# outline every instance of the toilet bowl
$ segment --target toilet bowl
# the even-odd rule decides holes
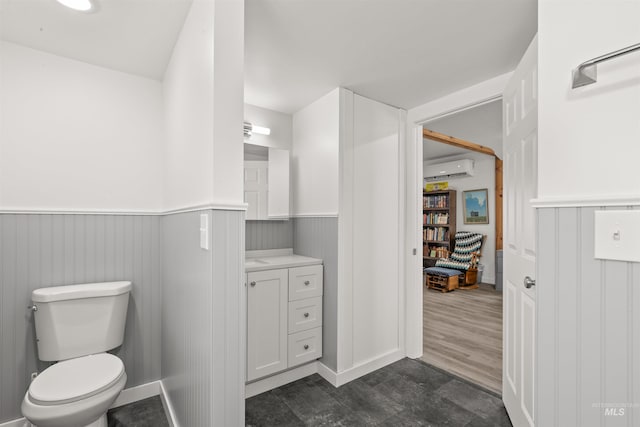
[[[35,377],[25,395],[21,407],[24,417],[38,427],[107,427],[106,413],[123,389],[127,379],[123,362],[117,357],[106,352],[122,345],[124,341],[124,334],[129,295],[133,285],[128,281],[95,283],[50,287],[37,289],[32,292],[33,311],[39,359],[48,362],[56,362]]]
[[[101,353],[63,361],[49,367],[36,377],[29,387],[22,404],[22,414],[37,427],[107,427],[106,413],[124,387],[127,378],[122,361],[116,356],[106,353]]]

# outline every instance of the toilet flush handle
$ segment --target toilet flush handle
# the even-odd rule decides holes
[[[37,307],[34,303],[33,305],[27,307],[28,309],[29,310],[35,312],[39,309]]]

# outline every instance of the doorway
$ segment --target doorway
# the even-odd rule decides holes
[[[472,286],[462,287],[445,292],[435,289],[423,288],[423,361],[452,373],[500,395],[502,386],[502,275],[501,250],[501,207],[496,210],[496,199],[501,206],[501,190],[496,185],[496,166],[500,167],[502,154],[502,100],[497,100],[424,122],[423,147],[423,175],[426,182],[441,182],[434,193],[426,193],[428,198],[444,188],[452,200],[448,214],[455,217],[443,226],[432,226],[433,212],[423,210],[423,232],[432,232],[434,228],[444,232],[446,243],[441,244],[426,238],[423,248],[423,265],[427,267],[435,264],[437,260],[455,249],[455,232],[479,233],[484,237],[478,260],[477,288]],[[464,174],[450,173],[445,165],[465,164]],[[463,147],[465,142],[472,143],[474,150]],[[476,145],[488,148],[485,152],[478,151]],[[432,177],[446,171],[447,176]],[[432,190],[432,185],[427,185],[427,190]],[[475,202],[481,207],[478,212]]]

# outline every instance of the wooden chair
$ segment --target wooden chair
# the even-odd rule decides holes
[[[456,233],[454,251],[445,259],[439,259],[436,263],[435,267],[449,269],[464,273],[464,278],[458,286],[459,289],[474,289],[478,288],[477,279],[477,269],[478,259],[481,255],[481,248],[487,236],[477,233],[460,231]],[[437,270],[431,270],[428,267],[424,272],[428,275],[437,273]]]

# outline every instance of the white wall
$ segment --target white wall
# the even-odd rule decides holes
[[[166,135],[165,160],[165,197],[164,204],[167,209],[177,209],[197,205],[205,205],[212,201],[214,177],[213,172],[213,128],[214,100],[213,43],[214,33],[213,24],[214,2],[194,2],[186,19],[165,74],[163,83],[164,95]]]
[[[167,139],[165,154],[165,207],[170,210],[203,205],[242,205],[243,193],[242,94],[243,34],[237,31],[238,26],[242,27],[242,3],[234,1],[199,0],[194,2],[187,17],[164,77],[165,116]],[[232,9],[225,13],[220,13],[221,8]]]
[[[584,61],[639,42],[640,38],[640,4],[638,0],[559,1],[541,0],[539,6],[539,109],[538,195],[539,199],[580,199],[620,197],[640,197],[640,190],[637,160],[640,156],[640,119],[640,53],[633,53],[598,66],[598,83],[574,90],[570,88],[571,70]]]
[[[252,144],[268,147],[285,149],[291,151],[293,138],[292,134],[293,128],[293,119],[292,115],[263,108],[244,103],[244,120],[256,125],[267,127],[271,129],[271,135],[262,135],[254,133],[250,139],[246,139],[245,142]]]
[[[215,30],[214,45],[214,113],[213,117],[214,127],[214,185],[213,204],[244,206],[243,161],[243,131],[244,79],[244,0],[215,0],[214,25]],[[201,1],[214,1],[214,0],[195,0],[194,5]]]
[[[183,425],[199,425],[232,426],[244,424],[244,386],[245,368],[243,287],[241,279],[244,249],[244,212],[229,212],[224,208],[239,209],[243,204],[243,143],[242,138],[243,100],[244,2],[237,0],[195,0],[191,7],[165,75],[165,118],[167,126],[166,163],[166,208],[177,209],[203,205],[217,207],[210,216],[211,252],[199,248],[199,213],[169,215],[166,221],[170,231],[164,246],[171,259],[164,271],[171,283],[164,283],[165,292],[174,295],[177,289],[188,291],[185,300],[210,297],[208,310],[196,308],[190,315],[199,339],[189,341],[189,334],[179,329],[185,325],[181,309],[167,312],[164,321],[178,326],[163,330],[163,343],[173,346],[165,355],[176,359],[163,360],[163,377],[166,382],[168,395]],[[181,245],[192,251],[198,259],[192,260],[171,255]],[[173,348],[186,342],[188,350],[186,354]],[[171,321],[173,317],[181,319],[179,323]],[[198,363],[206,365],[202,370]]]
[[[413,108],[407,112],[407,119],[409,126],[429,120],[446,116],[452,113],[458,112],[467,108],[472,108],[484,102],[490,102],[499,99],[506,84],[513,72],[509,72],[460,90],[445,96]]]
[[[2,122],[0,130],[0,208],[6,210],[154,211],[161,209],[162,155],[163,134],[162,119],[162,86],[156,81],[119,72],[8,43],[2,42],[2,53],[0,91]]]
[[[344,258],[338,261],[351,262],[353,294],[352,314],[353,324],[353,364],[358,365],[401,348],[399,317],[402,288],[399,280],[400,232],[399,156],[400,152],[400,109],[354,94],[353,109],[353,164],[343,163],[343,181],[353,178],[351,195],[345,192],[343,196],[352,198],[352,234],[343,233],[339,238],[351,240],[353,245],[352,259]]]
[[[594,259],[594,211],[630,208],[626,205],[640,205],[640,178],[637,165],[640,149],[640,53],[634,53],[599,66],[597,84],[571,90],[571,70],[582,61],[640,42],[640,0],[611,0],[577,1],[539,0],[539,29],[538,192],[546,207],[538,210],[537,309],[538,348],[536,355],[536,425],[637,426],[639,418],[640,372],[637,368],[640,352],[640,292],[640,264]],[[610,207],[616,197],[626,200],[623,207]],[[616,409],[616,416],[604,413]]]
[[[454,156],[443,159],[425,161],[423,166],[467,158],[474,159],[474,176],[448,179],[450,189],[456,190],[457,197],[456,204],[457,208],[456,223],[457,231],[467,231],[481,233],[487,236],[482,248],[482,255],[479,262],[484,265],[484,270],[482,280],[485,283],[495,284],[495,162],[494,157],[471,152],[466,155]],[[464,224],[463,201],[463,192],[469,190],[484,189],[488,189],[488,196],[489,224]]]
[[[404,325],[403,321],[404,289],[400,268],[402,262],[401,237],[402,197],[400,191],[400,157],[405,116],[402,110],[357,95],[341,88],[340,105],[340,211],[338,221],[338,232],[337,369],[342,378],[353,379],[404,356]]]
[[[335,89],[293,115],[293,140],[291,177],[293,205],[292,216],[335,216],[338,212],[339,174],[338,169],[340,134],[340,89]]]

